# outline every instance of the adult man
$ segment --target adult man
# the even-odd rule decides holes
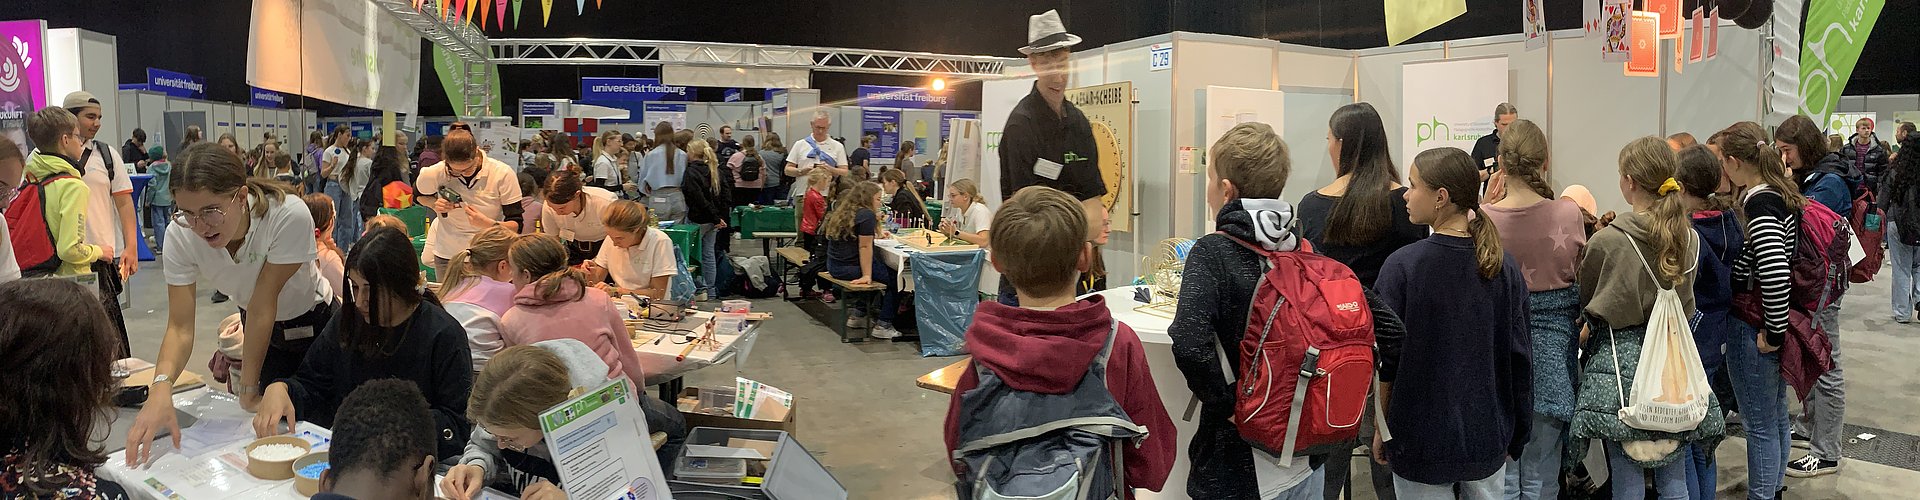
[[[1472,150],[1472,157],[1483,172],[1482,176],[1484,180],[1495,166],[1495,159],[1498,155],[1498,149],[1500,141],[1500,134],[1504,132],[1511,123],[1517,120],[1517,107],[1509,103],[1503,102],[1496,107],[1494,124],[1495,130],[1477,140]]]
[[[1033,185],[1042,185],[1061,190],[1081,201],[1094,228],[1100,226],[1107,211],[1100,198],[1108,193],[1099,168],[1099,159],[1090,124],[1084,113],[1064,98],[1072,47],[1081,41],[1080,37],[1068,33],[1055,9],[1029,18],[1029,44],[1020,49],[1037,75],[1033,90],[1017,104],[1007,119],[999,147],[1001,198],[1005,200],[1021,189]],[[1006,280],[1002,278],[1000,299],[1003,304],[1018,306],[1015,292]]]
[[[727,125],[722,125],[719,130],[719,135],[718,147],[715,148],[718,159],[723,162],[732,157],[733,154],[740,151],[740,143],[733,138],[733,130],[731,126]]]
[[[421,169],[417,184],[417,203],[433,208],[439,216],[439,221],[429,227],[422,260],[433,268],[436,276],[442,276],[450,258],[469,247],[473,235],[494,224],[502,224],[517,232],[523,224],[522,194],[519,188],[517,175],[504,163],[482,154],[471,131],[465,123],[456,122],[450,126],[442,144],[443,162]]]
[[[144,172],[150,159],[146,151],[147,134],[142,128],[135,128],[132,133],[132,137],[121,147],[121,158],[127,161],[136,163],[138,170]]]
[[[811,134],[790,146],[786,161],[785,172],[793,178],[804,178],[813,168],[825,168],[837,176],[850,174],[848,158],[843,144],[827,135],[831,120],[826,110],[816,110],[810,122]],[[804,198],[806,189],[805,183],[795,181],[790,189],[790,199],[799,200]]]
[[[138,234],[135,223],[131,175],[123,170],[122,162],[114,148],[96,139],[103,122],[103,109],[99,100],[85,90],[67,94],[62,106],[78,118],[77,132],[86,145],[77,165],[90,192],[83,218],[86,226],[84,242],[100,246],[113,259],[93,264],[93,271],[99,276],[102,295],[117,295],[122,292],[123,281],[138,270],[139,262],[136,241]],[[108,307],[108,312],[124,336],[125,324],[119,307]]]

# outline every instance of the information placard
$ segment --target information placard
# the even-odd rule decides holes
[[[540,425],[568,498],[593,500],[670,498],[665,475],[651,444],[650,434],[638,398],[650,396],[633,390],[625,377],[619,377],[580,396],[568,400],[540,415]]]

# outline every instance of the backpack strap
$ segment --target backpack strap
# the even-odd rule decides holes
[[[1664,290],[1666,287],[1660,285],[1660,280],[1651,267],[1650,261],[1645,258],[1644,253],[1639,250],[1637,242],[1640,241],[1628,235],[1630,246],[1643,264],[1643,268],[1654,282],[1656,286]],[[1698,268],[1698,248],[1694,250],[1693,267],[1687,269],[1682,272],[1692,272]],[[1698,237],[1698,233],[1690,228],[1688,234],[1694,237],[1690,239],[1697,243]],[[1623,236],[1626,233],[1622,231]]]
[[[1303,401],[1306,396],[1310,380],[1319,374],[1317,366],[1321,351],[1313,346],[1308,345],[1300,367],[1288,420],[1289,424],[1284,441],[1282,453],[1280,460],[1290,464],[1293,457],[1304,406]]]

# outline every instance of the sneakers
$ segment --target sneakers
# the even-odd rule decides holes
[[[1810,437],[1798,429],[1793,429],[1790,434],[1790,445],[1795,448],[1810,449]]]
[[[846,322],[847,327],[856,329],[863,328],[868,328],[870,323],[867,318],[860,316],[850,316]]]
[[[1784,471],[1787,476],[1798,478],[1807,478],[1836,473],[1841,466],[1838,460],[1822,460],[1810,454],[1788,464]]]
[[[694,297],[694,302],[707,302],[709,297],[708,292],[698,292]]]
[[[893,327],[890,323],[884,322],[879,322],[874,326],[869,335],[874,338],[879,339],[892,339],[898,337],[901,333]]]
[[[830,304],[835,303],[837,299],[833,293],[829,291],[821,291],[818,295],[819,300],[824,303]]]

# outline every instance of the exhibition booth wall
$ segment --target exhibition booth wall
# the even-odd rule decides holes
[[[285,151],[297,154],[306,147],[308,131],[317,130],[321,123],[314,111],[299,109],[279,109],[171,96],[159,92],[138,90],[118,90],[117,112],[109,115],[109,121],[118,123],[121,134],[112,137],[124,143],[136,127],[148,132],[148,146],[163,145],[169,153],[177,153],[187,125],[201,126],[206,141],[214,141],[223,134],[232,133],[244,148],[251,148],[260,142],[264,133],[272,132],[280,139]]]

